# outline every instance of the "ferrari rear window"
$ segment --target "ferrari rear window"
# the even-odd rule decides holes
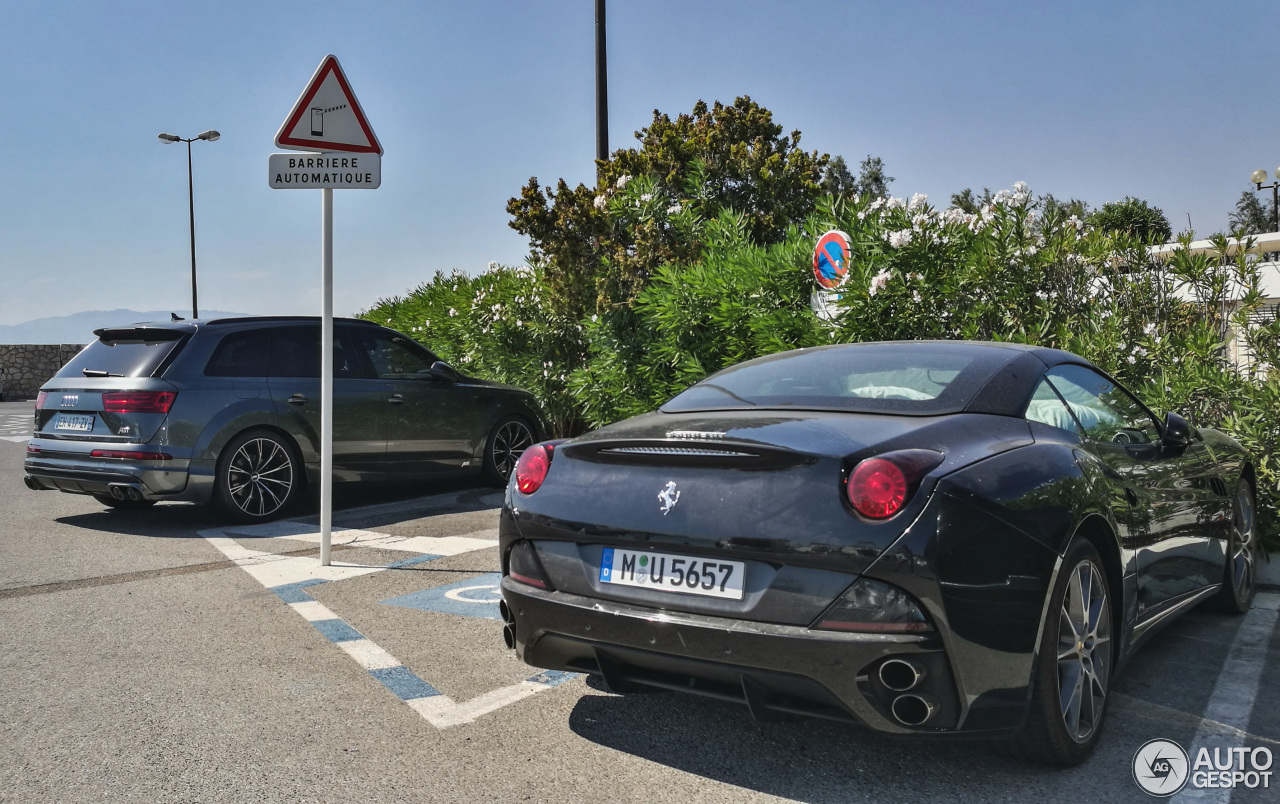
[[[667,402],[661,409],[667,412],[753,407],[776,408],[780,407],[934,415],[961,411],[989,379],[1015,355],[1001,350],[960,348],[934,342],[857,344],[809,349],[769,356],[731,367],[698,383]]]

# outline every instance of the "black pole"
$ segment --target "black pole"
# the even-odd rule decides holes
[[[197,289],[196,278],[196,258],[194,224],[193,175],[192,168],[191,145],[192,139],[185,140],[188,147],[189,189],[190,248],[191,256],[192,307],[192,319],[198,319]]]
[[[608,141],[607,59],[606,54],[606,0],[595,0],[596,64],[596,159],[607,160],[609,152]]]
[[[1280,199],[1280,177],[1278,177],[1276,182],[1272,183],[1271,187],[1273,191],[1273,221],[1274,227],[1273,231],[1280,232],[1280,205],[1277,204]]]

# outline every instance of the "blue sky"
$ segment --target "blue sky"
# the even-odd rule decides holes
[[[5,47],[0,50],[0,146],[5,178],[0,184],[0,323],[111,308],[190,310],[185,145],[161,145],[161,130],[189,137],[215,127],[223,139],[193,144],[201,307],[261,314],[313,314],[319,310],[320,192],[269,190],[265,175],[275,133],[323,56],[336,54],[385,150],[381,189],[335,192],[335,311],[349,315],[427,280],[438,270],[483,271],[488,262],[521,263],[528,244],[507,226],[506,202],[533,175],[545,183],[594,180],[593,0],[518,2],[261,3],[226,0],[219,3],[74,2],[5,4]],[[1275,17],[1275,2],[909,3],[759,0],[610,0],[608,21],[611,148],[626,147],[656,109],[673,114],[746,93],[771,110],[785,130],[801,129],[803,146],[857,161],[870,153],[884,158],[895,196],[923,192],[938,206],[963,187],[999,189],[1026,180],[1034,191],[1101,204],[1133,194],[1163,208],[1175,230],[1219,231],[1254,169],[1280,165],[1280,107],[1268,100],[1274,82],[1265,32]]]

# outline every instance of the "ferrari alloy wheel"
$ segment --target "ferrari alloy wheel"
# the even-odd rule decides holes
[[[1214,601],[1214,607],[1227,613],[1243,614],[1251,608],[1256,591],[1256,519],[1253,493],[1250,483],[1242,480],[1237,490],[1233,506],[1231,533],[1223,573],[1222,586]]]
[[[486,444],[484,467],[486,478],[496,485],[505,485],[510,477],[520,457],[535,441],[534,433],[525,420],[517,417],[509,417],[499,421],[492,430]]]
[[[1107,693],[1111,637],[1110,616],[1105,576],[1092,559],[1083,559],[1075,566],[1070,575],[1060,611],[1057,656],[1058,694],[1063,722],[1069,736],[1078,743],[1087,743],[1100,726]]]
[[[235,438],[224,448],[217,475],[217,497],[224,509],[240,522],[266,521],[284,512],[297,497],[301,486],[300,464],[292,447],[282,436],[269,431],[259,430],[245,433]]]
[[[1033,692],[1027,722],[1022,732],[1003,746],[1007,753],[1051,765],[1072,766],[1087,758],[1098,740],[1106,709],[1113,661],[1112,622],[1109,581],[1096,549],[1087,539],[1077,538],[1069,547],[1054,586],[1042,637],[1039,658],[1032,677]]]

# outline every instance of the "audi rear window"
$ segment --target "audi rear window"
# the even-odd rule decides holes
[[[56,377],[150,377],[167,364],[170,357],[175,356],[185,342],[183,331],[152,327],[128,327],[97,330],[98,340],[89,344],[57,373]]]
[[[1011,353],[950,347],[944,344],[923,342],[840,345],[778,354],[734,366],[697,383],[662,406],[664,412],[749,408],[786,408],[935,415],[962,411],[995,373],[1010,361]]]

